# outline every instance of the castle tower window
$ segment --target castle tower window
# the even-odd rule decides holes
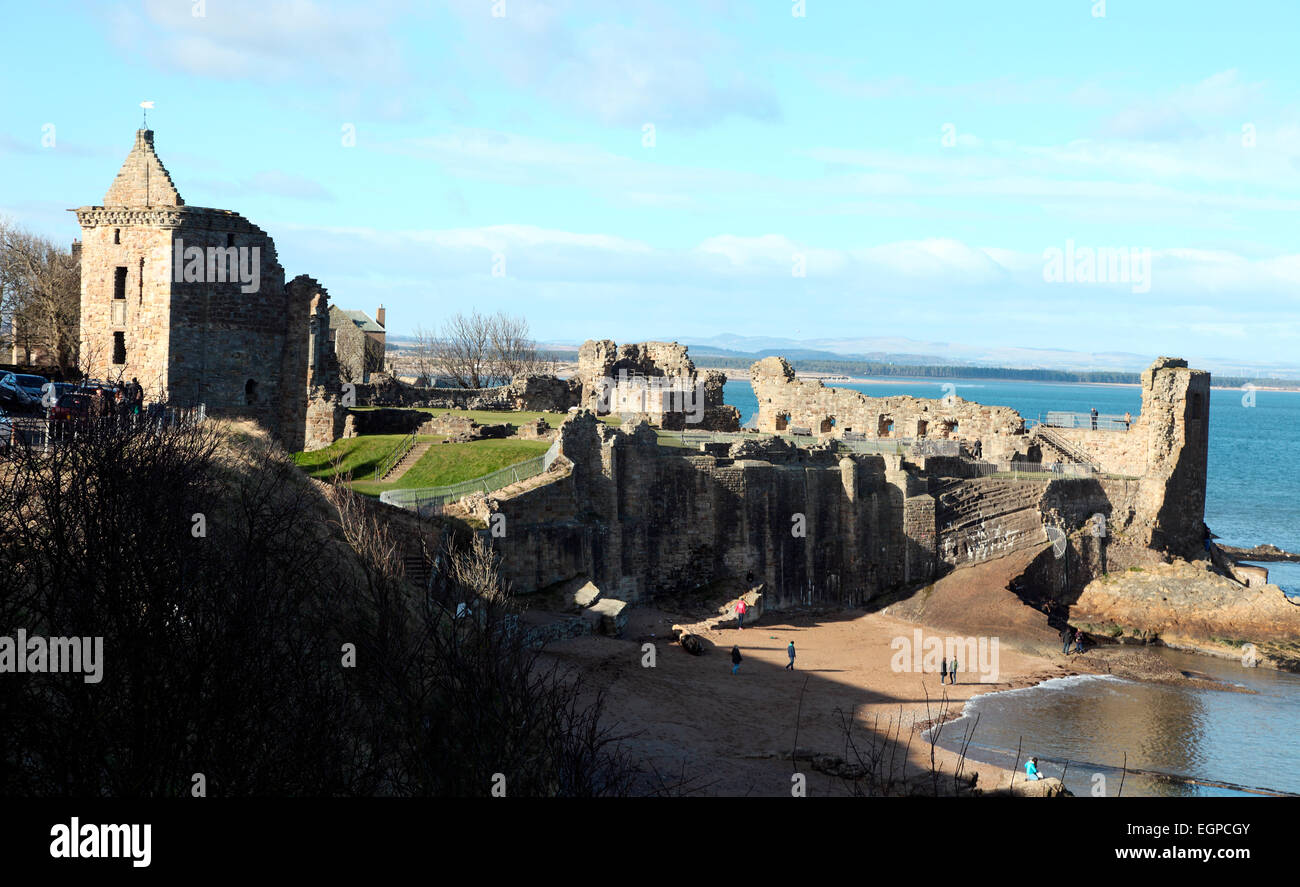
[[[115,268],[114,285],[114,299],[126,299],[126,294],[127,267],[123,266],[119,266]]]
[[[112,362],[116,365],[124,365],[126,361],[125,333],[121,331],[113,332],[113,349]]]
[[[879,437],[887,437],[891,436],[894,428],[894,423],[892,417],[885,415],[879,416],[877,435]]]
[[[115,228],[114,233],[113,240],[114,244],[121,244],[120,233],[120,228]]]
[[[820,432],[824,434],[827,433],[831,433],[835,426],[835,417],[826,417],[821,423],[820,428]]]
[[[918,420],[916,436],[923,439],[926,435],[928,430],[928,424],[927,420]]]
[[[784,431],[788,428],[789,418],[789,414],[783,412],[776,415],[775,420],[775,430],[779,432]]]
[[[247,405],[251,405],[256,403],[258,397],[256,380],[249,378],[245,385],[245,400]]]
[[[230,248],[235,246],[234,239],[235,241],[235,235],[232,233],[226,233],[226,247]]]

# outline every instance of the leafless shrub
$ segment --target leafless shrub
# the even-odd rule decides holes
[[[404,539],[349,492],[338,490],[330,502],[265,437],[221,431],[214,423],[168,430],[101,422],[45,453],[16,446],[0,455],[0,625],[42,635],[104,637],[104,675],[97,685],[71,674],[8,675],[0,703],[0,794],[27,796],[182,796],[201,772],[211,795],[486,795],[500,772],[510,795],[624,794],[634,773],[601,720],[601,698],[586,695],[581,684],[540,663],[496,576],[481,565],[457,571],[442,539],[430,537],[439,563],[431,589],[415,587],[403,573]],[[473,602],[458,619],[457,601]]]

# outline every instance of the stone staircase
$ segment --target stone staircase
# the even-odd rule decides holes
[[[1046,538],[1038,506],[1048,480],[1042,482],[981,478],[953,483],[935,491],[940,558],[955,566],[981,562],[1045,544]]]
[[[380,480],[385,481],[395,481],[400,479],[410,467],[417,463],[422,456],[428,451],[433,444],[428,441],[417,443],[397,462],[387,472]]]
[[[1043,425],[1037,425],[1033,431],[1032,440],[1053,450],[1068,461],[1085,466],[1095,472],[1099,471],[1099,466],[1092,461],[1087,454],[1061,436],[1049,426]]]

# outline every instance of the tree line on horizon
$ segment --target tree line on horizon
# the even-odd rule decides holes
[[[861,377],[896,377],[951,378],[1098,384],[1140,384],[1140,372],[1124,371],[1077,371],[1042,369],[1029,369],[987,366],[935,364],[903,364],[882,361],[809,359],[792,359],[788,362],[797,372],[837,374]],[[1239,387],[1247,385],[1300,389],[1300,379],[1288,379],[1233,376],[1213,376],[1216,386]],[[747,369],[761,357],[703,355],[694,359],[697,364],[720,369]]]

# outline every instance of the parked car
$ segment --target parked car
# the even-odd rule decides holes
[[[49,401],[48,418],[53,421],[64,421],[89,418],[95,414],[95,400],[98,396],[97,392],[83,389],[77,386],[66,383],[55,383],[54,390]]]
[[[27,414],[39,412],[41,405],[41,389],[47,380],[37,376],[4,372],[0,377],[0,405],[9,414]]]

